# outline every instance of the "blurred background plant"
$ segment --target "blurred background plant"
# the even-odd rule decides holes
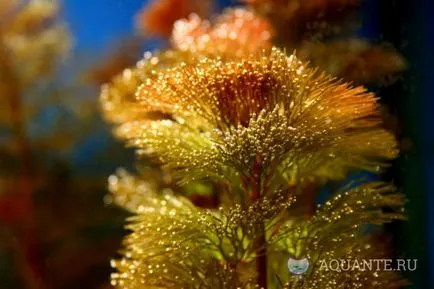
[[[1,109],[2,141],[0,151],[2,158],[0,209],[1,213],[1,222],[6,225],[1,233],[7,235],[1,239],[6,240],[5,246],[14,248],[16,268],[21,270],[22,275],[29,286],[41,287],[39,283],[39,272],[38,259],[36,255],[38,248],[36,215],[34,201],[36,191],[42,180],[36,173],[35,151],[41,148],[45,142],[47,151],[62,144],[61,136],[51,139],[38,135],[34,140],[29,136],[29,128],[33,121],[43,109],[48,109],[40,102],[48,99],[47,90],[42,86],[48,86],[54,77],[59,61],[67,55],[70,44],[69,36],[65,26],[57,20],[58,3],[46,1],[23,1],[3,1],[0,11],[1,18],[0,29],[0,87],[2,104]]]
[[[228,5],[245,5],[268,23],[271,42],[288,51],[296,51],[301,58],[333,74],[358,84],[365,84],[383,93],[385,84],[394,86],[408,66],[407,61],[396,51],[404,48],[393,46],[380,38],[375,41],[363,33],[364,25],[360,16],[374,11],[364,11],[367,0],[243,0],[239,1],[159,0],[139,0],[85,1],[65,0],[61,2],[46,0],[3,0],[0,4],[0,254],[0,288],[101,288],[106,287],[110,270],[108,260],[115,255],[124,232],[122,226],[126,213],[113,206],[103,206],[107,177],[120,163],[129,167],[137,167],[158,182],[168,183],[171,176],[163,176],[143,161],[140,165],[134,164],[131,152],[127,152],[110,135],[110,128],[101,120],[97,100],[99,87],[140,59],[142,51],[157,48],[173,49],[183,46],[172,34],[173,23],[182,18],[189,28],[199,21],[206,26],[217,26],[220,20],[214,15]],[[213,206],[209,187],[193,187],[186,193],[199,192],[194,202],[207,206]],[[386,125],[400,135],[406,130],[398,120],[393,105],[385,115]],[[89,43],[105,37],[104,44],[88,52],[79,44],[86,36]],[[309,193],[300,211],[310,211],[318,196]],[[402,138],[402,148],[411,152],[414,140]],[[118,29],[114,24],[118,22],[132,23],[131,28]],[[75,20],[72,36],[65,18]],[[256,43],[257,37],[250,36],[246,41]],[[112,37],[98,35],[103,30]],[[387,177],[400,177],[395,172]],[[387,104],[391,102],[385,92]]]
[[[106,262],[105,256],[116,248],[118,240],[94,232],[98,229],[108,231],[106,223],[112,210],[104,210],[100,204],[104,192],[105,178],[101,175],[98,179],[97,172],[90,175],[73,173],[71,155],[74,150],[103,128],[99,120],[95,98],[85,98],[87,87],[74,78],[67,67],[73,41],[65,21],[61,18],[60,7],[58,1],[42,0],[5,0],[0,5],[0,139],[0,261],[0,288],[60,288],[70,281],[78,278],[97,265]],[[79,237],[87,234],[86,241],[96,237],[92,242],[85,242]],[[71,265],[75,270],[63,270]],[[110,146],[102,149],[110,150]]]
[[[375,44],[357,34],[361,25],[359,13],[363,0],[314,0],[310,1],[288,0],[242,0],[253,9],[271,21],[277,32],[276,42],[290,50],[296,50],[301,57],[331,73],[346,80],[361,84],[383,81],[400,72],[406,68],[406,61],[390,44],[384,43]]]

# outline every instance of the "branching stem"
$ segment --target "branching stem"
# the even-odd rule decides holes
[[[258,234],[255,246],[257,257],[256,256],[257,279],[257,283],[261,289],[267,289],[267,250],[265,224],[261,224],[261,227]],[[252,202],[258,201],[261,196],[261,184],[262,168],[261,161],[259,157],[257,157],[254,164],[252,168],[251,185],[251,198]]]

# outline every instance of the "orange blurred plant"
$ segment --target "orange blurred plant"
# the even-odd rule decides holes
[[[169,37],[171,35],[173,24],[179,19],[187,17],[191,13],[196,13],[202,16],[209,16],[213,4],[212,0],[152,0],[136,16],[136,25],[138,30],[145,36],[152,35],[165,37]]]

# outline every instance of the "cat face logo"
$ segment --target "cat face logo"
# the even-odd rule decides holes
[[[308,269],[310,264],[308,259],[306,258],[299,260],[289,258],[288,263],[288,268],[290,272],[296,275],[300,275],[305,273]]]

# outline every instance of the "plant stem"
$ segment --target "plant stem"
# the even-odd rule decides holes
[[[316,211],[316,201],[318,189],[318,185],[315,183],[311,183],[305,188],[303,188],[303,194],[300,199],[302,204],[304,208],[303,208],[306,214],[310,217],[314,215]]]
[[[263,225],[262,227],[262,231],[258,239],[258,245],[261,246],[259,251],[257,252],[257,256],[256,263],[258,275],[257,282],[260,287],[260,288],[267,289],[267,251],[266,244],[265,231]]]
[[[22,226],[18,242],[21,248],[22,254],[18,261],[21,272],[24,278],[27,282],[28,288],[37,289],[44,288],[39,272],[40,267],[38,263],[36,245],[33,200],[33,191],[31,181],[31,158],[29,146],[25,131],[25,125],[22,104],[22,100],[21,85],[9,60],[7,50],[1,42],[0,45],[0,83],[2,92],[6,96],[9,103],[11,124],[18,151],[20,167],[20,189],[18,193],[23,197],[21,199],[26,213],[20,221]],[[0,34],[0,42],[3,38]]]
[[[266,239],[265,224],[261,224],[258,237],[255,244],[257,257],[256,256],[257,279],[257,284],[263,289],[267,289],[268,286],[267,281],[267,246]],[[252,169],[251,186],[251,198],[252,202],[258,201],[261,196],[261,181],[262,169],[261,160],[257,157]]]

